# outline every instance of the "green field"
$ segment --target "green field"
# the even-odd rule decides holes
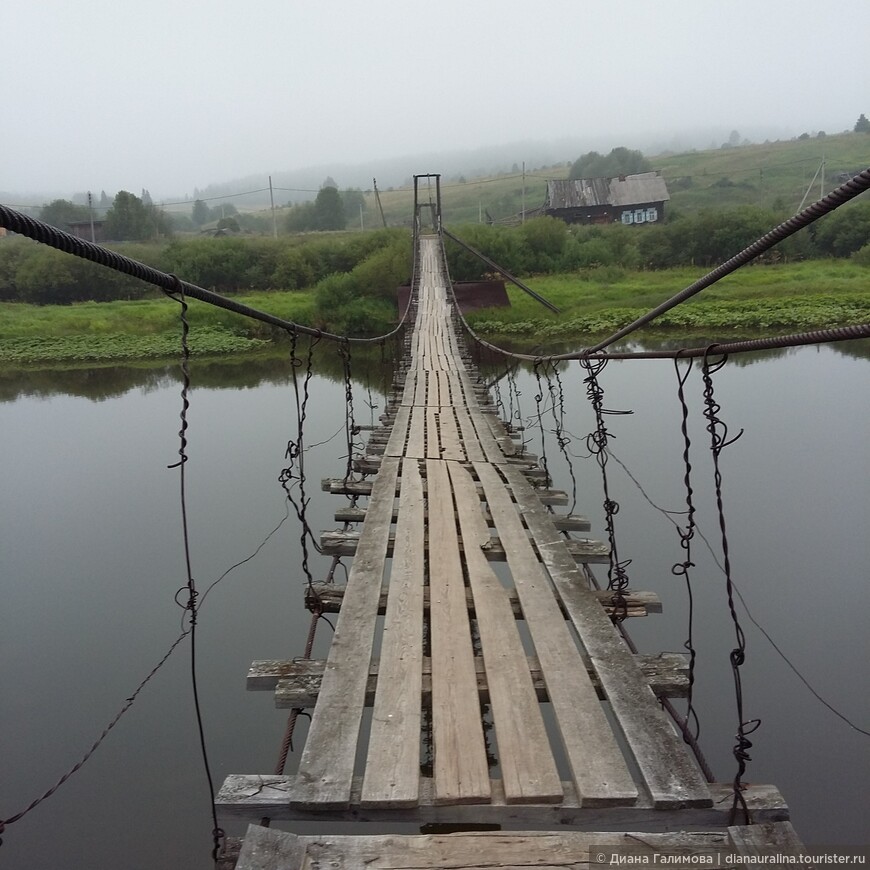
[[[699,331],[730,337],[766,330],[800,331],[831,326],[870,322],[870,298],[867,268],[849,260],[825,260],[789,264],[748,266],[703,291],[694,299],[666,313],[650,328],[672,332]],[[554,315],[518,288],[509,289],[511,308],[481,310],[469,316],[469,323],[484,336],[533,336],[536,342],[548,338],[579,338],[617,330],[700,278],[705,270],[688,268],[635,272],[604,267],[572,275],[554,275],[528,279],[528,285],[562,310]]]
[[[788,264],[751,266],[744,268],[663,317],[655,326],[673,336],[701,331],[723,337],[750,335],[760,330],[795,331],[838,325],[870,322],[870,295],[867,291],[868,268],[848,260],[825,260]],[[49,307],[7,302],[0,306],[0,363],[10,366],[58,362],[76,362],[162,358],[176,355],[179,348],[179,306],[167,298]],[[640,273],[608,267],[527,279],[530,286],[563,310],[555,316],[517,288],[510,288],[511,307],[479,311],[468,317],[473,327],[489,338],[526,338],[534,342],[577,340],[618,329],[700,277],[704,270],[684,268]],[[268,346],[279,332],[256,322],[192,299],[189,313],[192,353],[206,355],[247,352]],[[304,325],[315,322],[314,294],[296,291],[246,294],[237,300]]]
[[[3,303],[0,307],[0,363],[15,365],[57,361],[95,361],[164,358],[177,354],[180,347],[180,306],[166,297],[144,300],[105,302],[85,302],[67,306],[38,306],[21,303]],[[188,316],[191,327],[191,352],[199,356],[249,351],[267,346],[277,332],[266,325],[192,299]],[[238,301],[295,322],[310,323],[313,319],[313,294],[295,291],[283,293],[254,293],[236,297]]]

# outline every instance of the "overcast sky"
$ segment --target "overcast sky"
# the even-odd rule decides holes
[[[305,0],[1,0],[0,5],[0,102],[0,190],[21,192],[147,189],[156,197],[189,193],[210,183],[333,162],[360,163],[385,157],[530,140],[589,136],[615,147],[690,128],[779,128],[784,134],[851,129],[860,112],[870,115],[870,0],[435,0]]]

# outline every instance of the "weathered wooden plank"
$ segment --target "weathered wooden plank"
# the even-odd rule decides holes
[[[449,373],[448,371],[439,372],[439,406],[448,407],[454,403],[451,400],[450,390]],[[457,365],[461,364],[459,358],[455,357],[452,351],[448,351],[445,355],[454,358]]]
[[[321,482],[321,490],[331,494],[367,496],[372,492],[373,480],[346,480],[342,478],[323,478]],[[568,504],[568,497],[566,491],[543,488],[535,488],[535,494],[543,505],[563,506]],[[477,485],[477,491],[483,499],[482,488]],[[426,485],[424,481],[424,494],[426,491]]]
[[[407,441],[404,455],[410,459],[424,459],[426,456],[425,433],[425,407],[414,406],[411,410],[411,415]]]
[[[315,602],[325,613],[338,613],[345,590],[344,585],[331,583],[315,583],[306,588],[305,595],[306,606],[313,610]],[[661,601],[655,593],[640,591],[630,591],[624,596],[628,615],[641,616],[650,612],[661,613],[662,609]],[[612,593],[608,590],[592,590],[593,594],[608,614],[614,613],[615,608],[612,599]],[[523,618],[518,595],[515,589],[507,589],[506,592],[515,617],[519,619]],[[379,604],[379,615],[386,612],[387,591],[383,588]],[[471,617],[475,616],[473,598],[467,589],[467,603]],[[424,591],[424,608],[429,609],[429,591],[427,587]],[[568,614],[560,599],[559,604],[564,616],[568,619]]]
[[[474,665],[474,660],[454,513],[453,495],[445,463],[431,460],[426,463],[429,485],[429,528],[431,537],[439,542],[438,557],[429,560],[430,616],[432,661],[432,718],[433,726],[435,803],[465,803],[486,801],[491,796],[488,769]]]
[[[479,461],[483,461],[485,457],[470,417],[466,408],[461,406],[455,406],[455,412],[460,431],[463,444],[468,460],[472,462]]]
[[[483,463],[476,463],[475,467],[506,552],[511,572],[542,669],[576,787],[583,804],[630,804],[637,801],[638,793],[567,625],[562,618],[551,587],[529,542],[510,497],[495,469]]]
[[[506,457],[500,448],[476,402],[474,403],[469,402],[469,414],[487,461],[491,464],[498,465],[506,463]]]
[[[807,851],[790,822],[762,822],[758,824],[728,827],[728,836],[735,849],[739,854],[748,856],[781,855],[797,856],[806,855]]]
[[[377,614],[377,606],[382,584],[400,460],[391,457],[385,461],[374,486],[368,514],[364,526],[365,534],[350,570],[344,602],[336,624],[319,701],[314,711],[307,740],[299,762],[299,775],[288,798],[297,806],[346,807],[349,803],[357,743],[365,701],[365,693]]]
[[[395,824],[403,821],[414,824],[468,823],[510,825],[514,829],[562,830],[567,825],[582,827],[586,830],[667,831],[675,828],[682,830],[707,826],[726,828],[731,807],[732,783],[710,784],[712,807],[656,808],[648,796],[642,794],[634,806],[581,807],[572,783],[563,781],[563,801],[559,804],[506,804],[500,780],[491,780],[492,799],[487,803],[472,805],[443,805],[435,803],[433,783],[430,778],[421,778],[419,806],[404,808],[364,808],[359,806],[362,779],[355,779],[351,797],[351,810],[318,809],[292,806],[288,799],[296,776],[254,775],[228,775],[219,791],[215,803],[220,819],[242,819],[259,820],[265,816],[277,821],[351,821]],[[743,793],[757,823],[789,820],[789,811],[783,797],[773,785],[749,784]]]
[[[525,476],[531,480],[547,482],[548,478],[547,471],[528,458],[504,457],[500,461],[515,465],[520,468]],[[366,455],[355,459],[353,463],[354,470],[364,474],[376,474],[380,466],[381,456],[372,451],[368,451]],[[427,415],[434,409],[427,409]]]
[[[590,857],[600,851],[603,842],[605,853],[619,847],[635,856],[642,852],[651,865],[655,856],[709,854],[716,851],[724,852],[729,843],[724,832],[684,832],[623,834],[612,832],[524,832],[476,831],[458,833],[396,836],[392,835],[347,835],[329,834],[299,837],[306,845],[313,866],[341,870],[460,870],[491,868],[495,870],[517,870],[534,867],[543,870],[575,870],[596,864]]]
[[[251,824],[248,828],[241,847],[236,865],[236,870],[303,870],[306,854],[306,844],[296,835]]]
[[[428,375],[425,370],[419,369],[416,373],[416,377],[415,390],[413,402],[415,406],[426,406],[426,396]]]
[[[398,412],[394,421],[392,427],[385,451],[385,455],[390,456],[400,456],[404,455],[405,444],[408,434],[411,408],[404,406],[399,408]]]
[[[710,801],[709,790],[685,745],[678,737],[640,673],[627,647],[595,598],[579,580],[576,566],[561,537],[553,528],[532,489],[521,474],[509,466],[503,466],[501,470],[510,485],[517,503],[524,514],[541,556],[585,647],[655,803],[658,807],[707,806]]]
[[[438,417],[438,412],[436,407],[428,407],[426,410],[426,457],[430,459],[441,459],[441,449],[439,436]]]
[[[402,468],[402,491],[396,535],[397,549],[391,568],[380,661],[380,677],[376,694],[362,796],[362,805],[411,806],[418,802],[419,761],[423,644],[423,588],[424,584],[423,527],[423,495],[421,478],[415,461],[406,461]]]
[[[578,515],[568,515],[550,514],[553,524],[559,531],[576,531],[589,532],[591,524],[588,518]],[[336,522],[361,523],[365,518],[366,508],[348,505],[336,509],[334,515]],[[495,526],[491,516],[488,511],[484,511],[483,516],[489,527]],[[524,527],[527,527],[522,516]],[[453,458],[445,455],[445,458]],[[477,496],[480,497],[480,491]]]
[[[325,663],[324,659],[310,660],[301,659],[288,661],[254,661],[248,673],[247,686],[249,690],[275,690],[275,707],[286,709],[313,707],[319,694]],[[638,664],[657,697],[684,697],[688,690],[688,657],[675,653],[662,653],[657,655],[638,655]],[[539,662],[536,657],[528,657],[527,668],[538,700],[545,703],[549,700]],[[489,688],[482,658],[476,655],[475,664],[478,691],[481,703],[489,703]],[[366,705],[373,705],[378,680],[379,659],[371,662],[366,692]],[[431,698],[431,658],[424,656],[421,689],[424,700]],[[600,699],[604,698],[597,675],[587,663],[587,669]]]
[[[331,555],[355,555],[363,533],[355,530],[329,530],[321,532],[320,543],[324,553]],[[584,564],[606,564],[608,560],[609,546],[603,542],[587,540],[561,539],[562,546],[571,554],[575,561]],[[504,545],[497,536],[490,539],[490,544],[484,550],[486,557],[491,561],[502,561],[506,559]],[[392,555],[394,551],[394,536],[390,535],[387,552]],[[537,553],[537,545],[530,541],[528,545],[533,553]],[[429,549],[429,537],[428,535],[424,546]],[[464,549],[464,543],[460,542],[460,551]],[[523,532],[523,538],[528,540],[528,536]]]
[[[442,406],[439,410],[439,426],[442,449],[442,458],[446,460],[465,461],[466,455],[461,441],[453,408],[449,406]]]
[[[489,534],[470,475],[457,463],[447,463],[455,498],[457,514],[465,544],[465,558],[475,609],[498,747],[498,760],[502,771],[506,800],[510,803],[559,801],[562,797],[561,784],[531,677],[526,656],[505,588],[490,567],[480,548],[489,544]]]

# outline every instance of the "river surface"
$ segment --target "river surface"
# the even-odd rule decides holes
[[[182,614],[173,597],[186,580],[180,518],[178,459],[180,398],[177,366],[0,374],[0,430],[3,434],[0,545],[2,676],[0,680],[0,818],[18,813],[81,757],[179,634]],[[867,637],[870,506],[870,364],[866,347],[803,349],[729,364],[714,380],[729,435],[745,434],[722,454],[723,495],[734,578],[753,615],[823,698],[864,729],[870,728]],[[189,645],[185,641],[165,664],[88,763],[52,797],[5,831],[0,866],[11,869],[208,868],[211,822],[190,690]],[[193,575],[201,592],[229,567],[251,555],[286,514],[278,478],[297,419],[288,363],[282,358],[194,364],[186,477]],[[228,774],[273,771],[287,715],[274,709],[270,693],[245,692],[245,674],[251,660],[301,655],[309,618],[303,607],[298,524],[288,519],[253,558],[212,588],[201,608],[197,639],[198,681],[215,786]],[[746,781],[776,784],[786,796],[798,831],[808,844],[868,843],[869,741],[814,699],[738,605],[748,644],[743,676],[746,718],[759,718]],[[671,362],[611,363],[601,376],[606,408],[635,411],[607,418],[612,449],[658,506],[674,511],[686,509],[675,375]],[[672,523],[645,498],[618,463],[607,464],[612,495],[620,504],[616,540],[633,588],[658,592],[665,612],[629,624],[641,652],[680,651],[686,636],[686,586],[670,569],[682,556]],[[696,539],[694,579],[701,743],[719,780],[734,778],[731,748],[737,723],[728,654],[735,642],[721,573]],[[319,478],[343,476],[345,390],[333,352],[318,353],[306,428],[307,456],[312,528],[330,529],[343,498],[320,492]],[[594,424],[577,367],[560,372],[577,489],[577,512],[591,517],[593,538],[604,536],[600,470],[586,455],[585,436]],[[695,498],[700,528],[718,554],[720,543],[707,436],[700,417],[701,386],[696,372],[690,380]],[[356,422],[369,423],[380,413],[389,373],[373,362],[354,365]],[[529,451],[541,453],[534,373],[521,369],[515,377]],[[567,464],[550,432],[545,454],[559,487],[573,488]],[[544,430],[556,429],[544,383]],[[506,406],[517,398],[503,377],[499,387]],[[323,578],[328,563],[315,556],[314,577]],[[329,630],[319,632],[316,654],[324,655]]]

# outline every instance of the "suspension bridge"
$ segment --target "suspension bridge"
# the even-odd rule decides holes
[[[596,844],[674,852],[717,849],[741,855],[772,847],[799,848],[782,796],[772,786],[737,784],[708,782],[685,740],[663,709],[662,700],[688,692],[688,657],[680,655],[639,656],[631,650],[617,627],[624,617],[657,609],[655,597],[621,588],[598,592],[589,565],[611,560],[607,544],[565,535],[590,528],[582,516],[557,516],[550,506],[567,502],[567,495],[542,488],[540,469],[496,415],[465,350],[457,308],[452,303],[437,207],[431,234],[416,234],[410,332],[397,391],[357,465],[377,474],[372,481],[324,480],[327,491],[367,496],[366,508],[337,512],[337,519],[361,524],[361,530],[325,534],[320,545],[333,554],[354,555],[345,586],[317,586],[308,599],[313,608],[339,610],[327,660],[255,661],[248,674],[248,688],[274,691],[277,706],[313,712],[296,773],[229,775],[215,799],[220,817],[252,821],[238,856],[238,870],[271,867],[492,867],[587,864]],[[381,834],[288,834],[256,822],[287,820],[298,830],[313,822],[366,823]],[[472,829],[461,833],[383,834],[399,823]]]
[[[226,870],[299,870],[316,867],[449,868],[555,866],[640,862],[635,856],[710,854],[751,856],[802,849],[777,788],[743,781],[752,724],[739,708],[740,629],[732,660],[738,692],[738,773],[731,782],[714,782],[687,724],[670,700],[691,695],[691,655],[638,655],[624,628],[627,619],[662,609],[655,595],[629,588],[616,552],[609,496],[607,543],[586,539],[590,525],[581,515],[556,513],[569,496],[551,488],[546,468],[527,452],[510,423],[501,420],[464,344],[465,327],[447,273],[440,200],[419,204],[415,176],[414,261],[402,359],[381,427],[371,429],[365,449],[343,477],[323,481],[323,490],[353,495],[352,505],[335,512],[344,530],[322,535],[318,548],[329,555],[354,557],[345,583],[308,583],[312,630],[304,656],[286,661],[254,661],[247,676],[249,689],[274,691],[276,706],[292,710],[278,771],[229,775],[214,796],[216,860]],[[156,284],[183,303],[192,296],[303,335],[349,341],[272,317],[57,231],[0,206],[0,225]],[[798,229],[870,187],[869,169],[644,317],[645,323]],[[869,336],[867,326],[717,346],[716,352]],[[592,440],[601,454],[607,449],[601,397],[592,363],[612,339],[573,356],[589,369],[587,383],[600,428]],[[338,613],[326,660],[312,659],[313,630],[325,612]],[[311,717],[296,771],[284,772],[295,723],[305,710]],[[663,354],[703,357],[710,430],[717,437],[709,348]],[[218,820],[248,820],[244,838],[224,838]],[[592,568],[597,563],[609,565],[609,587],[601,591]],[[68,776],[4,825],[17,821],[62,785]],[[183,477],[187,399],[184,395],[181,466]],[[191,579],[189,608],[195,626],[196,592]],[[289,822],[293,833],[271,827],[273,822]]]

